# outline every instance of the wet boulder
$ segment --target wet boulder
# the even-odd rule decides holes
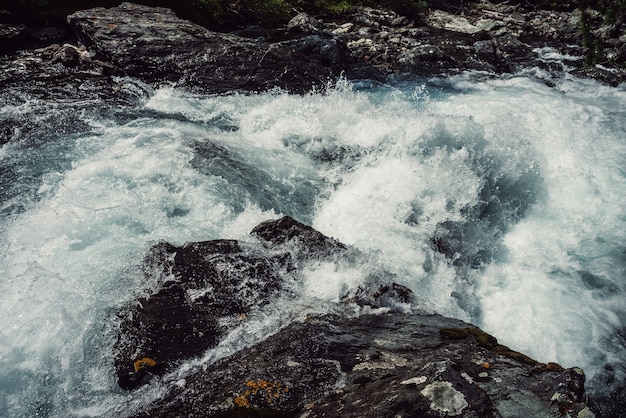
[[[316,34],[286,41],[285,40],[282,44],[287,46],[293,50],[315,60],[326,67],[331,68],[337,72],[339,72],[343,69],[347,68],[348,62],[345,45],[337,39],[327,34],[318,35]]]
[[[271,220],[261,223],[252,230],[251,234],[255,235],[261,239],[268,247],[291,244],[290,249],[296,253],[295,255],[300,258],[318,255],[330,255],[348,250],[346,246],[340,242],[321,233],[310,226],[301,223],[290,217],[286,216],[277,220]]]
[[[147,275],[163,276],[164,282],[160,290],[146,297],[138,299],[120,313],[121,321],[119,337],[116,344],[116,357],[115,362],[119,385],[125,389],[131,389],[148,382],[153,375],[162,373],[182,360],[201,355],[207,348],[215,346],[228,330],[232,329],[252,308],[264,305],[280,290],[283,278],[277,272],[289,265],[288,255],[271,256],[256,253],[253,249],[247,248],[232,240],[218,240],[212,241],[191,243],[179,247],[166,243],[161,243],[152,247],[145,259],[144,266]]]
[[[176,245],[159,242],[148,251],[144,263],[145,274],[161,283],[158,290],[127,305],[120,312],[120,335],[115,347],[115,360],[120,386],[129,390],[150,382],[155,375],[166,389],[152,402],[126,414],[131,417],[205,416],[210,417],[313,417],[336,416],[373,418],[386,416],[543,417],[590,412],[583,402],[585,376],[581,369],[566,369],[555,363],[544,364],[501,344],[494,337],[466,322],[416,310],[413,291],[393,281],[393,275],[379,272],[349,291],[326,313],[312,312],[282,317],[270,335],[254,335],[239,347],[203,358],[203,354],[234,332],[238,339],[251,330],[244,326],[251,311],[276,316],[277,296],[295,297],[293,284],[300,277],[298,273],[307,263],[326,262],[366,263],[366,255],[289,217],[263,222],[250,232],[257,240],[217,240]]]
[[[217,345],[224,336],[243,321],[251,310],[262,308],[282,291],[285,282],[293,279],[293,273],[307,260],[335,257],[347,251],[346,246],[289,217],[279,219],[265,222],[256,227],[251,233],[259,238],[260,244],[243,243],[233,240],[218,240],[188,243],[179,247],[165,242],[156,244],[148,251],[143,264],[144,274],[162,283],[158,290],[147,296],[138,298],[120,311],[120,331],[115,347],[115,365],[119,385],[128,390],[147,383],[154,375],[161,375],[184,360],[199,356],[208,349]]]
[[[521,42],[519,39],[509,34],[505,34],[488,40],[477,41],[473,45],[476,55],[491,65],[494,70],[501,72],[513,72],[516,68],[520,67],[525,63],[532,62],[533,57],[529,47]]]
[[[388,282],[384,283],[368,283],[360,285],[352,289],[342,296],[341,301],[345,303],[354,303],[360,306],[367,306],[375,308],[387,308],[399,311],[409,310],[410,306],[415,303],[416,299],[414,293],[407,287],[394,282]]]
[[[314,86],[324,84],[334,75],[330,69],[283,44],[262,42],[230,34],[214,32],[186,20],[180,19],[170,9],[149,7],[130,3],[123,3],[113,8],[97,8],[75,12],[67,18],[69,24],[83,42],[106,60],[119,67],[124,74],[137,77],[150,82],[166,81],[175,82],[201,92],[258,91],[278,87],[294,92],[306,92]]]

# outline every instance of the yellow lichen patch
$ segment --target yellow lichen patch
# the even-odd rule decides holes
[[[155,360],[148,357],[144,357],[134,362],[134,370],[137,371],[143,368],[148,367],[152,367],[156,365],[156,361]]]
[[[269,405],[272,406],[275,400],[284,396],[288,393],[289,389],[288,387],[284,387],[282,383],[278,382],[272,382],[262,379],[257,380],[250,380],[245,383],[246,389],[245,391],[234,398],[234,403],[238,406],[244,408],[249,408],[253,406],[258,407],[264,405],[258,405],[258,403]]]
[[[250,392],[246,391],[243,395],[240,395],[234,398],[234,401],[237,406],[240,407],[250,408],[250,402],[248,398],[250,396]]]
[[[482,367],[485,368],[489,368],[492,366],[489,363],[485,362],[483,364],[482,362]]]

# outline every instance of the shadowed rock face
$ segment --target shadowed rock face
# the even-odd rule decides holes
[[[207,348],[215,346],[229,329],[253,307],[262,306],[280,290],[283,277],[279,276],[278,271],[287,268],[290,260],[288,255],[273,256],[256,253],[231,240],[219,240],[193,243],[178,247],[165,243],[158,244],[151,249],[145,261],[146,274],[161,274],[169,277],[160,290],[146,298],[141,298],[121,313],[122,319],[119,338],[116,344],[116,368],[120,386],[129,390],[147,382],[153,374],[163,373],[176,362],[202,354]],[[142,358],[154,359],[155,363],[149,367],[139,367],[134,363]]]
[[[284,45],[259,42],[233,35],[210,31],[200,26],[179,18],[169,9],[149,7],[130,3],[123,3],[119,6],[110,9],[98,8],[76,12],[68,17],[68,23],[84,43],[92,47],[115,65],[122,74],[139,77],[148,81],[172,81],[196,90],[218,93],[236,90],[255,91],[281,87],[293,92],[306,92],[316,85],[324,84],[332,74],[329,69]]]
[[[260,239],[262,245],[243,244],[233,240],[219,240],[189,243],[179,247],[164,242],[157,244],[150,249],[144,260],[145,275],[159,277],[163,284],[157,292],[136,301],[122,310],[119,315],[121,319],[120,332],[115,348],[116,353],[115,364],[120,387],[131,389],[146,383],[155,375],[162,374],[183,360],[201,355],[205,350],[218,344],[225,334],[239,324],[252,309],[264,307],[282,291],[285,281],[293,279],[293,274],[306,260],[338,257],[347,252],[346,246],[289,217],[285,217],[278,220],[263,222],[251,232]],[[360,288],[357,293],[345,296],[355,303],[379,304],[399,292],[404,296],[401,303],[410,302],[411,290],[396,284],[380,284],[380,288]],[[143,358],[152,359],[147,363],[140,362]]]
[[[584,375],[581,369],[565,369],[554,363],[542,364],[499,343],[496,338],[463,321],[412,311],[410,305],[414,300],[411,290],[389,280],[392,276],[380,276],[347,292],[332,314],[308,315],[293,322],[268,338],[218,361],[186,372],[181,386],[177,368],[183,361],[200,356],[246,320],[246,314],[255,309],[270,311],[277,294],[290,294],[288,282],[297,280],[299,269],[309,261],[365,262],[365,255],[288,217],[261,223],[251,233],[259,239],[259,244],[224,240],[190,243],[180,247],[165,243],[156,244],[147,254],[144,265],[146,274],[158,276],[163,283],[160,290],[129,305],[120,312],[121,323],[115,361],[120,385],[127,390],[145,384],[157,375],[168,390],[158,401],[129,416],[145,417],[210,416],[215,417],[307,416],[384,417],[388,416],[543,417],[553,414],[577,413],[583,410]],[[359,315],[354,305],[362,307]]]

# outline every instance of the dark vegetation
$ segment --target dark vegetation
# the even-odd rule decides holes
[[[133,0],[138,3],[150,6],[170,7],[179,16],[215,30],[229,31],[253,25],[259,25],[269,29],[286,23],[298,13],[304,11],[310,14],[336,19],[350,12],[357,6],[386,7],[415,20],[427,13],[429,8],[437,8],[453,13],[462,13],[472,1],[466,0],[175,0]],[[606,62],[603,39],[594,31],[601,25],[612,25],[618,30],[620,24],[626,24],[626,0],[491,0],[495,3],[504,3],[516,5],[526,11],[544,9],[562,11],[571,11],[577,8],[582,10],[580,21],[580,41],[585,50],[585,65],[590,66]],[[65,17],[77,10],[99,7],[111,7],[119,5],[123,0],[0,0],[0,23],[23,23],[34,26],[65,26]],[[622,58],[611,64],[624,65]]]
[[[134,0],[138,3],[153,6],[159,6],[171,8],[182,17],[215,28],[252,23],[276,24],[285,22],[299,12],[304,11],[312,14],[337,16],[349,12],[357,6],[387,7],[401,14],[413,17],[422,14],[430,7],[461,11],[465,2],[461,0],[176,0]],[[101,6],[110,7],[118,5],[122,0],[0,0],[0,10],[7,10],[37,23],[52,23],[64,20],[65,16],[77,10]],[[576,8],[588,8],[598,11],[606,22],[623,22],[626,15],[626,0],[506,0],[507,4],[516,4],[525,10],[544,9],[570,11]],[[493,0],[494,3],[501,3],[501,0]]]
[[[229,30],[255,24],[273,26],[285,23],[298,13],[304,11],[311,14],[338,17],[353,10],[357,6],[385,7],[410,17],[416,17],[428,9],[427,2],[422,0],[227,0],[134,0],[134,2],[150,6],[158,6],[170,8],[175,11],[177,15],[213,29]],[[0,0],[0,10],[7,10],[29,23],[40,25],[44,24],[57,25],[64,22],[66,16],[74,11],[96,7],[111,7],[119,5],[123,0]]]

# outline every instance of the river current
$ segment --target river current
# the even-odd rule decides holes
[[[323,264],[305,273],[300,290],[301,308],[322,310],[378,267],[388,271],[417,294],[417,308],[467,320],[499,338],[499,342],[541,361],[585,368],[589,393],[599,395],[599,416],[620,416],[611,398],[624,390],[626,350],[626,90],[566,76],[550,87],[533,77],[521,76],[486,81],[465,75],[444,79],[402,81],[389,85],[366,81],[342,81],[326,91],[299,96],[277,91],[254,95],[200,96],[169,87],[153,89],[135,80],[118,80],[136,99],[126,104],[49,102],[16,92],[0,99],[0,119],[22,120],[0,148],[0,417],[70,417],[117,416],[153,399],[162,388],[157,384],[129,394],[116,385],[112,356],[119,307],[154,288],[138,270],[148,246],[163,239],[175,243],[222,238],[248,239],[249,230],[264,220],[287,214],[371,255],[373,262],[358,269]],[[278,328],[277,318],[258,317],[246,330],[250,342]],[[235,335],[206,356],[205,362],[236,350]],[[297,316],[299,304],[282,310]]]

